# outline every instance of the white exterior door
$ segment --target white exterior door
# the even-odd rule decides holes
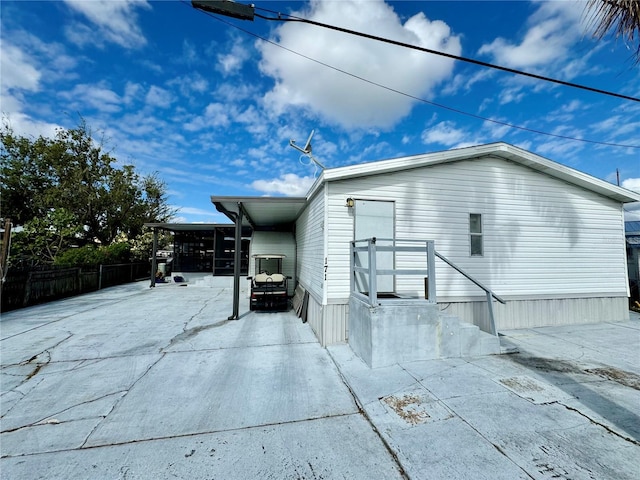
[[[394,206],[393,201],[355,200],[354,240],[361,240],[375,237],[379,239],[395,239]],[[394,277],[390,275],[377,275],[377,289],[379,293],[389,293],[394,292]],[[379,252],[376,258],[378,269],[394,269],[394,252]],[[358,276],[356,287],[361,291],[369,291],[365,276]],[[356,262],[365,267],[369,264],[366,252],[360,252]],[[376,245],[393,245],[392,241],[385,242],[378,240]]]

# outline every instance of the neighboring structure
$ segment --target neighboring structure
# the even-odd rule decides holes
[[[295,244],[295,281],[308,292],[307,318],[323,345],[346,340],[352,283],[351,260],[351,241],[369,237],[435,241],[435,250],[504,299],[507,304],[494,306],[497,330],[552,325],[628,319],[628,289],[622,204],[640,200],[639,195],[505,143],[492,144],[324,170],[304,199],[276,199],[229,197],[211,197],[217,208],[242,224],[249,224],[265,238],[276,223]],[[485,292],[444,262],[436,260],[437,302],[440,309],[486,329],[488,322]],[[424,278],[379,276],[378,291],[425,298]],[[391,268],[409,268],[426,262],[425,255],[397,252],[381,259]],[[280,253],[274,245],[269,253]]]
[[[171,251],[161,251],[157,250],[156,259],[158,263],[163,263],[170,259],[172,264],[171,269],[175,272],[187,273],[194,272],[207,272],[217,276],[234,275],[235,235],[235,226],[227,224],[194,224],[172,223],[149,223],[144,225],[156,232],[160,231],[171,232],[173,236],[173,247]],[[251,228],[246,226],[242,229],[241,254],[241,274],[247,275],[249,263],[249,239],[251,235]]]
[[[630,291],[631,302],[640,301],[640,221],[630,221],[625,223],[625,229],[627,253],[627,263]]]

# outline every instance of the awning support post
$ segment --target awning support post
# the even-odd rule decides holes
[[[227,318],[230,320],[235,320],[239,319],[239,308],[240,286],[241,263],[242,259],[242,226],[243,210],[242,203],[238,201],[238,212],[235,218],[235,240],[234,263],[234,285],[233,308],[233,315]]]
[[[157,228],[153,227],[153,243],[152,250],[151,265],[150,284],[150,288],[155,288],[155,277],[157,269],[157,260],[156,260],[158,241],[158,237]]]

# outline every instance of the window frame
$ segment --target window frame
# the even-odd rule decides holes
[[[469,213],[469,253],[471,257],[484,257],[484,241],[483,237],[484,233],[483,228],[482,213]],[[477,217],[479,227],[479,231],[476,231],[472,228],[474,216]],[[479,248],[480,246],[479,253],[474,250],[474,239],[479,239]],[[478,245],[476,242],[475,246],[477,247]]]

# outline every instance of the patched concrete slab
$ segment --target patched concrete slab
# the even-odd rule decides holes
[[[402,362],[382,369],[372,369],[366,374],[366,365],[351,353],[347,344],[327,348],[371,420],[397,455],[400,462],[410,478],[439,479],[515,479],[519,478],[552,479],[633,479],[640,470],[640,377],[636,374],[640,362],[629,362],[640,354],[639,320],[617,324],[557,327],[504,332],[503,339],[517,348],[517,353],[499,356]],[[612,344],[593,338],[599,336]]]
[[[344,384],[340,380],[335,367],[322,348],[317,344],[267,346],[258,348],[238,348],[223,350],[171,353],[165,355],[161,361],[131,389],[123,400],[87,440],[86,446],[108,445],[116,443],[244,428],[252,426],[284,423],[324,417],[357,413],[358,409]]]
[[[293,478],[532,479],[635,479],[640,468],[640,319],[614,324],[528,329],[503,333],[502,340],[516,347],[517,354],[403,362],[372,370],[344,344],[321,349],[308,325],[302,323],[292,313],[244,314],[240,320],[228,321],[233,302],[228,287],[204,284],[199,287],[171,285],[150,290],[137,284],[4,314],[0,320],[1,377],[0,408],[2,434],[0,467],[3,478],[141,478]],[[246,298],[241,299],[241,311],[246,312]]]
[[[261,314],[246,312],[239,321],[228,321],[232,308],[231,290],[215,285],[188,286],[168,285],[152,290],[133,283],[131,290],[121,287],[58,302],[3,314],[0,320],[2,359],[0,402],[1,421],[0,466],[3,478],[140,478],[144,479],[183,478],[403,478],[402,468],[357,405],[326,350],[319,345],[309,325],[302,323],[293,313]]]
[[[519,396],[536,404],[546,404],[569,400],[572,396],[549,384],[525,375],[520,376],[502,377],[495,380]]]
[[[399,479],[404,478],[389,454],[362,415],[353,414],[344,416],[199,435],[194,435],[87,449],[77,449],[34,455],[1,459],[2,478],[22,478],[50,480],[123,478],[130,479],[283,479],[287,478],[346,479]]]

